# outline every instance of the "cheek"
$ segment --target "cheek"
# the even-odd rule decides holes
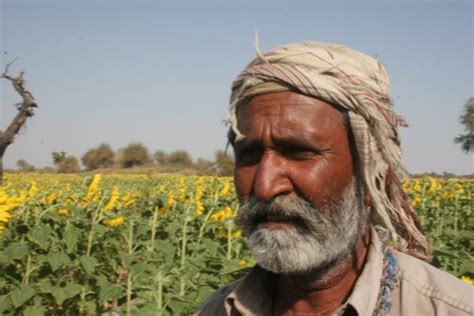
[[[244,199],[252,194],[252,189],[256,170],[256,166],[247,166],[245,167],[236,167],[234,174],[235,180],[236,192],[240,200]]]
[[[324,209],[329,204],[339,200],[339,198],[346,187],[351,183],[352,177],[352,164],[335,164],[328,160],[323,160],[315,164],[293,169],[292,175],[291,177],[296,189],[300,195],[301,195],[317,208]]]

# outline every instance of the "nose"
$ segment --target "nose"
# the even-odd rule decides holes
[[[272,151],[266,151],[259,162],[255,176],[253,187],[254,195],[261,200],[268,201],[277,196],[289,194],[293,191],[293,185],[289,177],[289,167],[284,158],[279,155],[279,154]]]

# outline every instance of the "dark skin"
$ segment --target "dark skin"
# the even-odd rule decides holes
[[[342,113],[328,103],[292,92],[277,92],[253,97],[248,103],[240,108],[237,114],[238,128],[245,138],[239,141],[233,142],[236,159],[235,177],[237,193],[242,202],[254,195],[265,202],[281,195],[302,197],[325,215],[330,216],[330,206],[332,202],[339,200],[343,191],[351,182],[354,175],[354,170],[348,137]],[[296,276],[278,275],[275,284],[273,304],[273,315],[330,315],[347,299],[365,262],[370,237],[368,229],[350,254],[323,274],[316,277],[311,273]],[[272,229],[285,229],[294,223],[281,221],[275,222],[269,221],[263,224]]]

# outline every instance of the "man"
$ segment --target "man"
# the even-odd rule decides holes
[[[429,244],[401,187],[399,177],[403,174],[402,157],[397,128],[404,121],[395,114],[390,100],[388,76],[382,64],[373,58],[344,46],[313,42],[305,42],[284,46],[257,56],[234,81],[229,114],[229,139],[234,148],[236,162],[235,173],[236,188],[241,204],[237,220],[244,230],[253,254],[258,264],[247,276],[215,292],[200,309],[199,315],[472,315],[473,288],[423,261],[429,259]]]

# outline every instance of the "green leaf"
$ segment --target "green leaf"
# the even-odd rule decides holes
[[[70,264],[70,260],[68,256],[66,254],[62,253],[51,253],[50,257],[49,255],[47,259],[47,260],[53,272],[57,270],[61,265],[68,265]]]
[[[54,288],[52,285],[50,280],[48,279],[42,279],[36,283],[36,284],[37,289],[39,289],[38,293],[51,293],[52,289]]]
[[[189,263],[201,269],[205,269],[206,267],[206,263],[200,258],[188,258]]]
[[[151,265],[144,263],[139,263],[132,265],[132,266],[130,270],[133,276],[137,277],[140,274],[151,269]]]
[[[0,264],[3,264],[1,265],[9,263],[10,261],[7,257],[3,252],[0,252]]]
[[[85,302],[80,302],[78,303],[79,307],[79,309],[83,309],[85,315],[92,315],[96,313],[97,312],[96,307],[96,303],[93,301],[87,301]]]
[[[463,262],[459,268],[459,274],[463,275],[464,274],[468,272],[470,273],[474,273],[474,262],[470,261],[471,260],[467,260]]]
[[[99,299],[101,302],[105,301],[118,299],[122,297],[124,293],[123,289],[111,283],[107,283],[100,287],[99,295]]]
[[[136,225],[135,231],[135,235],[138,239],[141,236],[148,234],[148,233],[150,230],[150,228],[148,224],[146,223],[140,223]]]
[[[172,236],[182,227],[182,223],[179,221],[173,221],[175,222],[171,222],[165,229],[165,230],[168,234]]]
[[[49,245],[48,243],[51,237],[52,232],[50,228],[44,224],[40,224],[32,229],[28,234],[28,239],[37,244],[40,248],[45,249],[47,249]]]
[[[26,244],[22,243],[20,244],[14,244],[8,247],[4,252],[5,257],[10,261],[12,260],[24,258],[22,257],[26,256],[29,252],[29,248]]]
[[[41,297],[36,296],[34,300],[34,305],[32,306],[27,307],[24,311],[24,315],[27,316],[42,316],[45,314],[45,310],[43,306],[42,305],[42,301]]]
[[[82,256],[81,255],[80,262],[81,266],[88,275],[89,273],[89,275],[93,273],[98,263],[97,259],[93,258],[95,257],[84,256],[86,255]]]
[[[51,292],[57,304],[60,305],[66,300],[73,297],[81,292],[82,288],[80,285],[72,283],[68,283],[65,287],[57,287],[52,289]]]
[[[161,251],[167,256],[171,256],[175,254],[176,248],[171,242],[164,240],[156,240],[156,242],[155,244],[159,250],[160,251]]]
[[[165,194],[160,194],[156,196],[154,203],[158,208],[167,208],[168,206],[168,196]]]
[[[128,254],[129,253],[124,253],[120,255],[120,257],[122,264],[126,266],[130,266],[132,262],[133,258],[134,260],[134,255]]]
[[[64,240],[66,244],[67,252],[70,253],[75,251],[77,244],[79,240],[80,235],[80,231],[79,230],[75,228],[71,228],[64,236]]]
[[[9,294],[4,295],[0,296],[0,313],[2,313],[10,308],[12,304],[11,299]]]
[[[106,227],[102,225],[96,225],[95,228],[95,237],[96,239],[100,239],[100,237],[102,237],[107,231],[107,227]]]
[[[218,244],[215,242],[208,239],[204,239],[206,240],[203,240],[203,244],[205,247],[209,252],[209,253],[213,254],[217,252]]]
[[[106,285],[110,284],[110,283],[105,275],[99,274],[101,275],[98,275],[96,279],[97,283],[98,286],[101,287],[105,287]]]
[[[11,292],[11,297],[14,307],[17,308],[23,304],[35,294],[35,293],[34,289],[30,286],[26,284],[22,284]]]
[[[447,257],[453,259],[459,259],[459,257],[455,255],[451,252],[448,250],[441,249],[439,248],[435,248],[433,251],[433,257],[442,256]]]

